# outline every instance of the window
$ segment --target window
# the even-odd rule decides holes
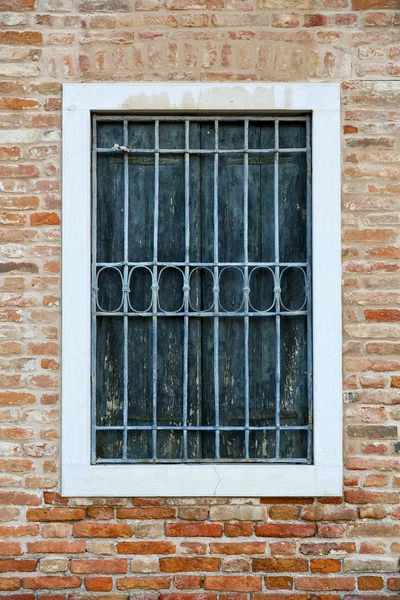
[[[64,86],[63,250],[63,493],[77,495],[325,495],[341,493],[340,318],[338,86],[334,85],[207,85],[90,84]]]

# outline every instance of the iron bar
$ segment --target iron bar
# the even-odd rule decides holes
[[[244,309],[245,315],[249,312],[249,295],[250,291],[249,284],[248,261],[248,181],[249,177],[248,160],[248,146],[249,122],[246,118],[244,122],[244,140],[245,144],[244,159],[244,174],[243,207],[244,247],[244,285],[243,289],[244,295]],[[249,459],[249,421],[250,417],[249,396],[249,316],[244,316],[244,362],[245,378],[244,382],[245,404],[245,457]]]
[[[183,378],[183,424],[185,428],[183,432],[183,457],[186,461],[188,457],[187,438],[188,402],[188,355],[189,333],[189,317],[185,314],[184,321]],[[185,148],[187,151],[184,156],[185,198],[185,262],[189,263],[190,235],[190,216],[189,212],[190,208],[189,167],[189,121],[185,121]],[[184,287],[184,309],[185,313],[189,313],[189,266],[185,266]]]
[[[307,163],[306,167],[307,169],[306,212],[307,234],[307,254],[306,258],[308,263],[306,284],[307,312],[307,378],[308,404],[308,411],[307,420],[308,424],[307,439],[307,457],[309,462],[312,462],[313,451],[312,447],[313,441],[313,393],[312,366],[313,362],[312,345],[312,307],[311,288],[312,266],[312,230],[311,221],[312,207],[311,184],[311,168],[312,164],[311,153],[311,120],[309,114],[306,121]]]
[[[191,458],[184,461],[180,458],[176,459],[171,458],[165,459],[159,459],[153,460],[152,458],[130,459],[125,460],[118,458],[114,459],[101,458],[97,459],[97,464],[142,464],[146,463],[155,464],[180,464],[184,463],[195,464],[215,464],[215,459],[199,458]],[[219,459],[219,463],[233,464],[254,463],[268,463],[275,464],[279,463],[286,464],[308,464],[307,459],[295,458],[278,459],[265,457],[261,459],[254,458],[246,459],[237,458],[233,459],[227,459],[223,458]]]
[[[127,435],[128,413],[128,323],[129,325],[128,317],[124,314],[123,321],[123,337],[124,341],[123,348],[123,420],[124,424],[123,437],[123,458],[127,458]],[[124,154],[124,213],[123,217],[124,221],[124,261],[128,262],[129,230],[129,172],[128,155]],[[128,311],[128,267],[125,263],[123,277],[124,284],[123,297],[124,313]],[[124,144],[128,145],[128,122],[124,119],[123,126],[123,134]]]
[[[218,175],[219,157],[218,152],[214,152],[214,188],[213,192],[214,224],[214,262],[216,266],[214,266],[214,313],[219,312],[219,267],[217,266],[219,258],[219,234],[218,229],[219,225],[218,204]],[[218,460],[220,456],[219,403],[219,316],[215,313],[214,317],[214,393],[215,415],[215,424],[217,428],[215,435],[215,456]],[[214,120],[214,130],[214,149],[218,151],[219,142],[218,138],[219,128],[218,120]]]
[[[299,311],[275,312],[220,312],[222,311],[214,312],[186,312],[183,310],[180,312],[154,312],[150,311],[146,312],[130,312],[126,313],[122,312],[105,312],[97,311],[95,316],[104,317],[104,316],[111,317],[125,316],[134,317],[182,317],[186,316],[196,318],[209,318],[240,317],[249,317],[253,318],[266,317],[275,317],[278,315],[282,317],[291,316],[300,316],[309,314],[306,310]]]
[[[118,262],[100,262],[96,263],[96,267],[114,267],[125,266],[125,264],[136,267],[145,266],[154,266],[152,265],[162,266],[179,267],[192,266],[197,268],[202,267],[231,267],[235,266],[262,267],[307,267],[309,263],[305,262],[247,262],[249,263],[241,262],[192,262],[186,261],[170,263],[172,262],[149,261],[135,262],[127,262],[122,261]]]
[[[184,149],[160,149],[158,151],[160,155],[164,154],[171,155],[193,154],[200,155],[208,155],[217,154],[221,155],[228,154],[236,154],[240,155],[244,153],[246,149],[228,149],[230,150],[218,149],[217,151],[202,149],[190,149],[187,151]],[[125,151],[121,149],[116,149],[112,148],[97,148],[97,153],[102,154],[109,154],[107,153],[118,154],[138,155],[147,154],[154,154],[155,149],[129,149],[129,151]],[[275,154],[277,151],[279,154],[292,153],[306,153],[308,148],[286,148],[284,149],[247,149],[247,153],[252,154]]]
[[[280,391],[281,369],[280,360],[281,362],[280,335],[280,277],[279,259],[280,253],[279,222],[279,153],[275,151],[274,160],[274,254],[274,258],[277,265],[275,268],[275,286],[274,290],[275,294],[275,325],[276,345],[275,358],[276,362],[275,375],[276,379],[275,384],[275,407],[276,413],[275,417],[276,423],[275,456],[277,460],[280,456]],[[275,140],[275,148],[279,149],[279,120],[276,119],[274,128]]]
[[[155,460],[157,456],[157,388],[158,383],[157,362],[158,354],[157,340],[158,284],[158,268],[157,264],[158,254],[158,227],[159,205],[159,122],[157,119],[154,124],[155,144],[155,158],[154,181],[154,221],[153,244],[153,264],[152,303],[153,310],[152,327],[153,334],[152,337],[153,342],[152,355],[153,359],[152,372],[153,394],[153,424],[154,428],[152,432],[152,443],[153,459]]]
[[[167,425],[163,426],[157,425],[156,430],[173,430],[182,431],[186,430],[193,431],[214,431],[218,430],[229,431],[243,431],[243,426],[177,426]],[[277,426],[249,426],[249,430],[256,431],[273,431],[277,429]],[[282,426],[279,427],[283,430],[308,430],[308,425],[300,426]],[[96,430],[123,430],[125,426],[96,426]],[[135,426],[126,427],[130,430],[152,430],[154,429],[153,425],[143,426]]]
[[[92,251],[91,284],[91,358],[91,415],[92,419],[91,442],[91,462],[96,463],[96,434],[97,406],[96,397],[97,393],[96,376],[96,354],[97,332],[97,318],[96,314],[97,308],[97,286],[96,282],[97,276],[96,272],[97,270],[96,264],[97,256],[97,157],[95,149],[97,145],[97,130],[96,121],[94,120],[92,126],[92,213],[91,217],[92,239],[91,237]]]
[[[173,115],[163,114],[162,117],[154,114],[145,114],[141,115],[124,115],[123,119],[125,119],[130,122],[142,121],[147,122],[151,122],[158,118],[166,122],[178,122],[188,120],[188,121],[203,122],[209,122],[218,119],[218,121],[239,121],[243,118],[236,116],[230,116],[226,115],[214,116],[194,115],[196,116],[186,115]],[[278,115],[279,121],[284,121],[297,122],[306,121],[308,115],[301,115],[293,113],[289,116]],[[250,122],[274,122],[277,117],[275,116],[268,116],[261,114],[260,115],[252,113],[249,117]],[[121,116],[107,115],[95,115],[96,122],[122,121]]]

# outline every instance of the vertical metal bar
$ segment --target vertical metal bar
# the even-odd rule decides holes
[[[248,169],[248,144],[249,120],[245,118],[244,125],[244,178],[243,211],[244,215],[243,219],[244,223],[244,311],[247,314],[249,310],[249,284],[248,259],[248,178],[249,174]],[[249,459],[249,368],[249,316],[244,316],[244,350],[245,372],[245,379],[244,383],[245,387],[245,458]]]
[[[183,431],[183,455],[185,461],[188,457],[187,433],[188,411],[188,355],[189,333],[189,317],[184,315],[184,336],[183,379],[183,424],[185,428]],[[185,179],[185,263],[189,263],[190,234],[189,175],[189,121],[185,120],[185,153],[184,157]],[[184,276],[184,310],[186,314],[189,309],[189,266],[186,264]]]
[[[274,247],[275,273],[275,284],[274,288],[275,298],[275,304],[276,340],[276,367],[275,410],[276,442],[275,455],[277,459],[280,457],[280,412],[281,408],[280,403],[281,359],[280,338],[280,330],[281,326],[280,315],[280,270],[279,266],[280,252],[279,227],[279,120],[275,118],[275,130],[274,177]]]
[[[123,405],[123,459],[127,459],[127,436],[128,414],[128,325],[128,317],[126,314],[128,311],[128,273],[129,269],[127,264],[129,259],[128,252],[129,219],[128,215],[129,207],[129,182],[128,180],[129,174],[128,170],[129,166],[128,160],[130,155],[125,151],[124,156],[124,247],[123,288],[123,308],[125,315],[123,318]],[[128,147],[128,120],[123,120],[123,144]]]
[[[91,386],[92,418],[91,447],[91,462],[96,463],[96,420],[97,416],[96,391],[96,352],[97,330],[96,306],[97,298],[97,274],[96,270],[97,254],[97,125],[96,118],[93,116],[92,127],[92,225],[92,263],[91,274],[92,294],[91,298],[92,312],[91,324],[92,330],[91,361]]]
[[[312,194],[311,185],[312,167],[311,144],[311,115],[308,115],[306,122],[306,145],[307,149],[306,154],[307,183],[306,198],[306,242],[307,254],[306,258],[307,264],[306,290],[307,298],[307,377],[308,405],[307,457],[309,463],[312,461],[313,451],[312,452],[313,438],[313,375],[312,371],[313,365],[312,342],[312,297],[311,293],[312,265]]]
[[[158,256],[158,223],[159,201],[159,120],[155,120],[155,151],[154,192],[154,218],[153,261],[152,305],[153,315],[152,319],[153,347],[153,360],[152,369],[153,391],[153,418],[152,441],[152,458],[156,461],[157,455],[157,380],[157,356],[158,352],[157,345],[157,322],[158,300],[158,268],[157,264]]]
[[[214,316],[214,390],[215,412],[215,424],[216,428],[215,435],[215,457],[220,459],[220,432],[219,428],[220,424],[219,403],[219,320],[218,316]],[[215,133],[214,174],[214,192],[213,196],[214,208],[214,263],[218,263],[219,257],[218,246],[219,242],[218,229],[218,174],[219,158],[218,151],[218,120],[214,120]],[[214,269],[214,313],[219,313],[219,268],[215,264]]]

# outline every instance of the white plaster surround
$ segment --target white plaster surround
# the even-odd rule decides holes
[[[62,222],[62,495],[67,496],[143,496],[216,496],[235,497],[280,496],[336,496],[342,493],[342,429],[340,208],[340,84],[288,83],[201,84],[197,83],[91,83],[87,84],[63,84],[63,197]],[[274,464],[126,464],[94,465],[90,464],[91,405],[91,112],[141,112],[154,111],[207,111],[211,113],[257,111],[261,112],[308,111],[312,112],[312,199],[313,257],[312,268],[313,290],[313,327],[314,461],[312,465]]]

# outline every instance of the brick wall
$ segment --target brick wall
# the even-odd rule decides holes
[[[247,600],[251,594],[257,600],[315,600],[400,598],[398,563],[400,524],[400,443],[397,439],[400,416],[400,243],[400,167],[400,65],[400,0],[35,0],[0,0],[0,388],[0,597],[22,600],[94,598],[152,600],[160,593],[163,600]],[[344,498],[333,499],[66,499],[59,496],[60,236],[60,115],[62,82],[99,80],[302,81],[342,81],[343,215],[345,470]]]

